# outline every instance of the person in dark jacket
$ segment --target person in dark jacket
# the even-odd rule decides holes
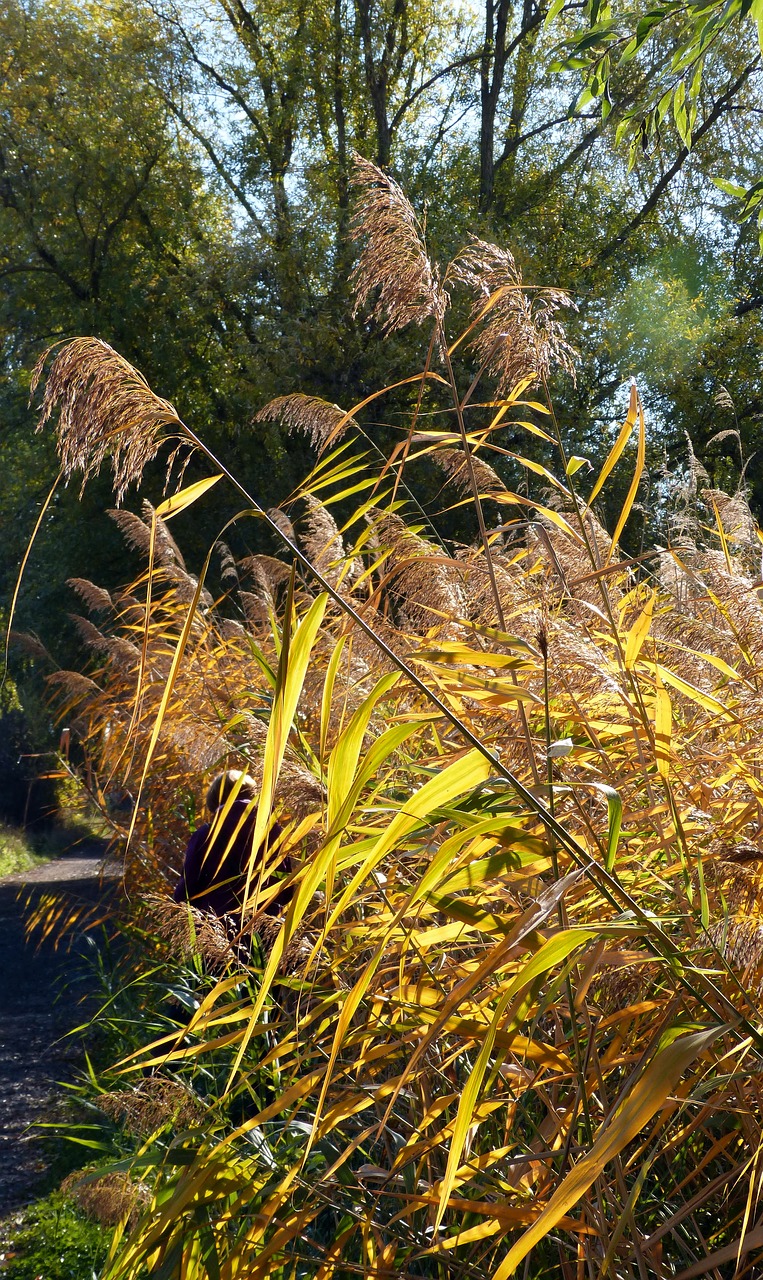
[[[207,791],[206,806],[212,817],[192,834],[185,852],[182,873],[173,894],[176,903],[186,902],[203,911],[210,911],[219,917],[233,916],[241,913],[249,866],[251,861],[250,897],[258,886],[263,858],[283,831],[278,823],[273,824],[253,859],[252,846],[257,813],[257,787],[253,779],[239,771],[231,770],[217,776]],[[268,915],[280,915],[286,908],[293,895],[293,888],[280,892],[265,908]],[[284,858],[280,868],[287,876],[291,870],[290,859]],[[273,876],[265,877],[261,889],[273,887]]]

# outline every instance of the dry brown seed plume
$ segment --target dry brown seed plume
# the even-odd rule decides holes
[[[340,579],[345,551],[343,542],[334,518],[324,505],[311,494],[305,494],[304,499],[307,511],[301,536],[302,547],[314,567],[335,587]]]
[[[505,394],[524,378],[534,375],[535,379],[547,376],[553,366],[558,365],[574,377],[575,349],[567,342],[563,325],[554,317],[561,307],[576,308],[570,296],[563,291],[551,288],[534,290],[531,296],[524,291],[521,273],[512,254],[507,250],[474,237],[449,266],[446,278],[462,283],[473,295],[473,319],[483,317],[471,344],[483,366],[498,379],[497,394]]]
[[[175,1128],[190,1127],[201,1119],[205,1110],[194,1094],[183,1084],[158,1076],[148,1076],[133,1088],[104,1094],[97,1099],[99,1109],[120,1123],[128,1133],[138,1136],[147,1136],[172,1120]]]
[[[352,278],[356,299],[354,314],[364,307],[372,295],[377,294],[371,315],[380,323],[383,332],[394,332],[412,322],[420,324],[430,317],[441,323],[449,299],[439,280],[439,274],[428,257],[421,228],[413,208],[397,183],[371,162],[356,155],[351,180],[357,194],[357,203],[352,224],[352,237],[363,244]]]
[[[446,474],[447,482],[451,484],[461,493],[471,492],[471,482],[466,458],[462,449],[448,448],[441,448],[434,451],[432,455],[433,460]],[[472,456],[472,466],[480,495],[486,497],[506,493],[506,487],[492,467],[479,458]]]
[[[86,579],[74,578],[69,578],[65,584],[75,590],[84,602],[90,612],[103,612],[110,611],[113,606],[109,592]]]
[[[106,1226],[114,1227],[125,1218],[134,1223],[140,1210],[150,1199],[148,1188],[143,1183],[134,1183],[127,1173],[109,1173],[93,1179],[78,1171],[68,1176],[61,1185],[61,1192],[72,1197],[87,1216]]]
[[[106,343],[94,337],[79,337],[60,347],[48,372],[38,426],[39,431],[58,409],[56,432],[58,450],[64,475],[67,481],[76,470],[83,473],[83,488],[88,478],[99,471],[104,459],[110,457],[114,478],[114,492],[118,505],[130,484],[139,482],[146,465],[155,457],[169,425],[183,431],[183,426],[173,406],[154,394],[141,373]],[[32,375],[31,391],[33,395],[42,376],[50,348],[38,360]]]
[[[289,432],[300,431],[306,434],[317,449],[321,449],[331,440],[332,444],[341,439],[352,420],[338,406],[318,397],[297,393],[279,397],[266,404],[255,416],[255,421],[282,421]]]
[[[268,508],[267,514],[278,529],[292,543],[296,543],[296,537],[293,525],[286,515],[278,508]]]

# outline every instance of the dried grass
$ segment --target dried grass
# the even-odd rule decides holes
[[[448,481],[461,493],[471,494],[471,480],[465,455],[461,449],[439,448],[433,452],[431,460],[445,472]],[[472,455],[472,467],[477,484],[480,497],[490,497],[507,493],[506,487],[492,467],[481,459]]]
[[[109,592],[86,579],[76,578],[71,578],[67,580],[67,585],[76,591],[83,601],[90,612],[111,612],[113,605],[112,599]]]
[[[302,431],[319,451],[330,441],[334,444],[341,440],[352,420],[336,405],[317,397],[300,394],[276,397],[255,414],[255,421],[282,421],[289,431]]]
[[[169,427],[182,431],[183,426],[173,406],[152,391],[142,374],[106,343],[93,337],[81,337],[68,342],[59,348],[48,372],[38,425],[38,431],[57,413],[56,436],[63,474],[68,480],[77,470],[83,474],[82,488],[90,477],[98,473],[105,459],[110,457],[117,504],[121,503],[128,486],[139,483],[146,466],[156,455]],[[31,396],[36,393],[51,347],[38,360],[31,379]]]
[[[135,1087],[99,1095],[98,1108],[120,1124],[127,1133],[140,1137],[146,1137],[168,1124],[175,1128],[189,1128],[199,1123],[204,1116],[205,1108],[192,1091],[180,1082],[156,1075],[151,1075],[142,1080]]]
[[[62,1193],[71,1197],[85,1214],[105,1227],[114,1227],[125,1220],[134,1226],[141,1211],[150,1201],[150,1190],[144,1183],[134,1182],[127,1173],[112,1173],[94,1177],[84,1173],[75,1173],[67,1176],[61,1186]]]
[[[332,515],[320,500],[309,494],[305,497],[307,512],[303,525],[301,540],[302,547],[313,565],[326,579],[332,586],[336,587],[342,575],[345,550],[342,539]]]
[[[447,279],[465,286],[473,298],[472,319],[479,324],[471,343],[482,367],[497,379],[497,394],[503,395],[531,374],[536,380],[548,376],[555,365],[574,377],[576,352],[566,339],[563,324],[555,317],[561,308],[576,308],[569,295],[558,289],[533,290],[531,297],[525,290],[520,270],[511,252],[475,237],[455,258],[448,269]]]
[[[429,319],[441,324],[449,300],[440,283],[438,273],[426,251],[423,232],[412,206],[398,184],[375,165],[359,156],[355,156],[351,181],[356,193],[357,201],[352,223],[352,237],[362,244],[360,257],[351,277],[356,299],[354,314],[365,308],[372,296],[376,297],[371,313],[384,334],[394,332],[412,323],[420,324]]]

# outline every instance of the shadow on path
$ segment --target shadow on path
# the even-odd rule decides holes
[[[86,1018],[89,974],[77,947],[55,949],[53,940],[46,941],[38,948],[24,940],[24,900],[31,894],[64,893],[93,902],[116,891],[120,869],[116,864],[104,864],[104,846],[94,839],[82,844],[66,855],[29,872],[0,879],[0,1219],[31,1200],[45,1167],[39,1144],[26,1130],[50,1109],[59,1093],[57,1082],[72,1079],[81,1061],[81,1051],[73,1040],[61,1038]]]

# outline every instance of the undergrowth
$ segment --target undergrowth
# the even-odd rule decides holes
[[[113,1038],[114,1060],[87,1081],[95,1146],[110,1135],[82,1200],[123,1194],[106,1277],[244,1277],[617,1277],[754,1275],[763,1257],[760,1193],[763,941],[759,904],[762,859],[760,534],[743,496],[705,489],[696,459],[673,498],[666,545],[632,558],[621,544],[644,477],[647,427],[636,387],[606,464],[592,483],[583,459],[569,454],[546,387],[552,365],[573,366],[557,313],[569,300],[554,290],[525,291],[510,253],[475,240],[440,274],[405,196],[376,168],[357,162],[358,297],[388,332],[410,322],[430,326],[428,367],[412,378],[413,416],[389,458],[380,457],[364,413],[384,392],[348,412],[308,396],[280,397],[257,415],[307,433],[318,453],[315,468],[280,511],[267,511],[126,361],[95,338],[63,344],[47,376],[42,420],[55,416],[64,476],[112,462],[118,500],[166,440],[207,457],[210,476],[136,515],[119,509],[114,516],[144,565],[134,581],[116,594],[79,579],[88,672],[54,672],[50,692],[76,733],[94,795],[130,797],[122,815],[110,806],[125,858],[126,920],[134,954],[95,1021]],[[223,767],[245,768],[261,785],[254,848],[277,815],[285,833],[247,883],[246,927],[256,940],[249,962],[215,923],[167,898],[207,779]],[[273,554],[236,557],[222,538],[198,576],[189,572],[168,523],[223,480],[273,533]],[[474,513],[475,544],[452,546],[416,501],[416,469],[429,466],[441,476],[440,506],[462,505]],[[628,496],[613,530],[598,521],[595,504],[616,468],[629,470]],[[284,918],[267,917],[269,872],[287,866],[296,893]],[[446,331],[450,294],[460,288],[472,299],[471,324],[456,339]],[[215,597],[206,582],[216,554],[226,590]],[[54,928],[56,905],[45,901],[31,926]]]
[[[45,861],[45,856],[35,852],[27,835],[21,830],[6,826],[0,826],[0,878],[19,872],[23,872],[31,869]]]
[[[98,1275],[108,1254],[110,1232],[81,1212],[71,1199],[59,1192],[55,1192],[26,1209],[17,1213],[0,1225],[0,1274],[7,1280],[89,1280]]]

